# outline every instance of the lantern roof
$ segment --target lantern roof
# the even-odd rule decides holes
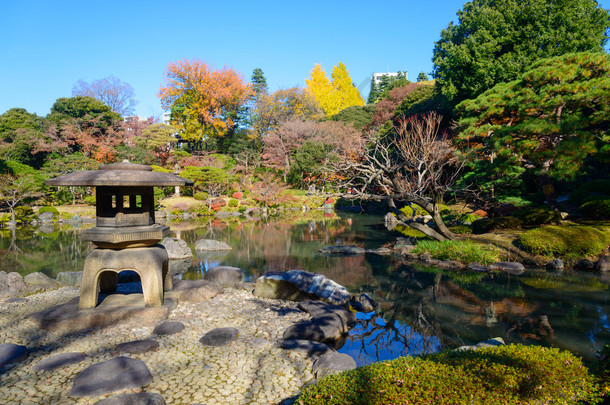
[[[122,162],[118,163],[100,165],[99,169],[91,171],[79,171],[53,178],[45,181],[45,184],[52,186],[192,186],[194,182],[171,173],[153,172],[151,166],[131,163],[126,160]]]

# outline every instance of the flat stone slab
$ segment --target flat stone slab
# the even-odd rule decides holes
[[[217,328],[212,330],[208,332],[200,339],[200,343],[209,346],[224,346],[238,339],[239,332],[236,328],[228,327],[223,328]]]
[[[23,346],[11,343],[0,344],[0,368],[8,364],[12,364],[20,362],[28,357],[29,351],[25,346]]]
[[[392,250],[386,247],[380,247],[382,248],[372,249],[367,249],[366,248],[365,253],[368,253],[380,255],[390,255],[392,252]]]
[[[328,375],[335,374],[345,371],[357,368],[356,361],[350,356],[344,353],[328,352],[318,358],[313,364],[312,370],[317,379],[320,379]]]
[[[489,268],[491,270],[495,270],[504,272],[515,275],[521,275],[526,271],[522,263],[516,262],[497,262],[490,265]]]
[[[70,395],[75,397],[96,396],[102,395],[124,389],[139,388],[152,382],[152,376],[146,365],[143,361],[137,359],[120,356],[107,361],[95,364],[85,369],[76,376],[71,390]]]
[[[286,339],[279,342],[279,347],[283,349],[293,351],[305,353],[310,356],[317,355],[322,355],[328,352],[334,352],[335,350],[323,343],[315,341],[308,340],[292,339]]]
[[[142,340],[137,340],[135,341],[122,343],[117,345],[116,348],[120,353],[128,353],[137,354],[149,352],[158,350],[160,344],[156,341],[151,339],[146,339]]]
[[[359,255],[365,253],[365,249],[354,245],[334,245],[332,246],[328,246],[323,248],[318,251],[325,254],[340,255]]]
[[[308,301],[303,301],[298,304],[298,308],[308,313],[314,318],[330,314],[335,314],[341,317],[347,325],[352,325],[356,322],[356,318],[353,312],[346,308],[338,305],[330,304],[325,302],[313,300],[306,300]]]
[[[480,342],[474,345],[471,345],[461,346],[454,350],[458,351],[471,350],[475,350],[487,347],[497,346],[501,346],[505,345],[505,344],[504,340],[500,337],[496,337],[496,338],[489,339],[485,341]]]
[[[166,403],[164,399],[160,394],[147,392],[142,392],[138,393],[126,393],[114,395],[96,402],[94,405],[165,405]]]
[[[326,336],[323,330],[318,326],[313,324],[309,321],[305,321],[292,325],[285,330],[283,336],[283,340],[302,340],[322,342],[326,341]]]
[[[224,242],[211,239],[200,239],[195,242],[195,251],[213,251],[232,250],[231,246]]]
[[[88,356],[84,353],[76,352],[71,352],[67,353],[61,353],[51,356],[40,361],[32,367],[32,371],[51,371],[55,369],[69,365],[78,363],[84,360]]]
[[[474,263],[470,263],[467,267],[468,270],[476,272],[489,272],[489,268],[477,262],[472,262]]]
[[[180,302],[198,302],[208,300],[214,297],[222,292],[222,286],[215,282],[207,280],[181,280],[174,283],[174,289],[165,293],[165,297],[170,297]]]
[[[32,314],[31,318],[41,329],[66,333],[81,331],[93,328],[113,325],[131,319],[140,319],[144,323],[166,319],[171,311],[176,305],[175,300],[166,298],[163,306],[157,307],[145,307],[141,294],[120,295],[116,294],[107,297],[102,304],[95,308],[83,310],[78,310],[79,297],[74,298],[66,303]]]
[[[179,333],[183,331],[185,327],[183,323],[178,321],[166,321],[159,325],[153,330],[153,334],[160,335],[168,335],[175,334]]]

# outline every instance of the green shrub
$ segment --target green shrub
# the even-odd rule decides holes
[[[589,201],[583,204],[579,208],[579,212],[584,216],[594,219],[610,219],[610,199],[601,199]]]
[[[530,253],[551,256],[564,256],[575,257],[595,255],[606,249],[610,243],[610,232],[593,227],[587,226],[546,226],[526,231],[518,237],[518,242],[524,250]]]
[[[237,199],[231,198],[228,203],[228,206],[231,207],[236,207],[238,206],[239,202]]]
[[[519,219],[514,217],[509,216],[507,217],[500,217],[482,218],[475,221],[472,224],[473,234],[482,234],[491,232],[495,230],[510,229],[515,229],[520,227],[522,223]]]
[[[471,234],[473,233],[472,226],[470,225],[458,225],[450,227],[449,228],[450,231],[456,234]]]
[[[193,194],[193,198],[200,201],[204,201],[209,199],[209,194],[205,192],[197,192]]]
[[[188,212],[195,215],[203,217],[212,216],[214,215],[214,211],[210,210],[210,209],[207,204],[197,204],[193,205],[188,208]]]
[[[454,260],[463,263],[468,264],[473,262],[477,262],[485,265],[493,263],[499,260],[498,252],[486,246],[467,240],[448,240],[444,241],[426,240],[419,241],[412,253],[420,254],[427,252],[434,258],[442,260]]]
[[[84,196],[83,201],[87,204],[92,205],[96,205],[96,198],[94,195]]]
[[[0,214],[0,223],[5,223],[10,221],[11,219],[11,215],[7,213],[4,213]]]
[[[243,205],[240,205],[238,209],[238,212],[243,214],[244,213],[247,211],[247,207]]]
[[[574,403],[598,398],[595,380],[579,359],[569,352],[535,346],[507,345],[468,351],[451,351],[419,357],[401,357],[395,360],[376,363],[321,379],[318,383],[304,389],[296,403],[303,405],[359,404],[366,405],[397,404],[517,404]]]
[[[540,208],[530,207],[524,209],[518,210],[512,213],[511,216],[519,219],[524,225],[528,225],[533,226],[550,224],[557,223],[561,220],[561,214],[554,210],[546,208]]]
[[[34,212],[32,208],[28,206],[17,206],[15,209],[15,217],[17,222],[29,222],[32,217],[34,216]]]
[[[606,399],[606,401],[610,400],[610,344],[605,344],[604,348],[598,352],[596,358],[591,367],[591,371],[598,377],[601,383],[601,392]]]
[[[574,204],[579,206],[586,202],[599,198],[610,197],[610,179],[604,179],[600,180],[594,180],[586,183],[580,186],[577,190],[570,194],[569,199],[570,203]]]
[[[41,207],[38,211],[38,215],[39,215],[46,212],[50,212],[54,214],[56,216],[54,217],[59,217],[59,212],[56,207],[50,206],[43,206],[45,207]]]

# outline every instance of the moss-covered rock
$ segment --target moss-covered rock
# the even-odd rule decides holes
[[[482,234],[491,232],[495,230],[510,229],[514,229],[519,228],[522,224],[521,220],[517,218],[510,216],[505,217],[500,217],[482,218],[473,222],[472,224],[473,234]]]
[[[510,215],[520,220],[523,225],[533,226],[551,224],[558,223],[561,219],[561,214],[557,211],[546,208],[542,208],[530,207],[525,209],[517,210]]]
[[[588,226],[546,226],[534,229],[525,232],[518,237],[518,242],[523,249],[530,253],[551,256],[563,256],[574,257],[596,255],[606,249],[610,243],[610,232],[599,228]]]

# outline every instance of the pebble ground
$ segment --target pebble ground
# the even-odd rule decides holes
[[[79,290],[70,286],[61,289],[29,296],[27,302],[0,302],[0,343],[13,343],[27,346],[32,352],[23,362],[0,369],[0,404],[93,404],[105,396],[77,398],[68,396],[74,377],[88,366],[121,355],[115,348],[116,344],[142,339],[153,338],[161,344],[157,351],[140,354],[126,354],[146,362],[154,380],[141,390],[162,394],[167,404],[276,404],[299,393],[300,389],[314,378],[311,369],[313,359],[304,354],[286,351],[276,347],[284,330],[293,323],[310,317],[297,309],[295,303],[254,297],[249,291],[230,289],[210,300],[196,303],[181,303],[171,313],[168,320],[184,322],[185,328],[180,334],[161,336],[152,335],[153,328],[161,322],[142,324],[142,320],[134,319],[114,326],[66,335],[41,330],[27,317],[32,313],[63,303],[79,295]],[[85,352],[88,356],[84,361],[47,372],[35,372],[30,369],[39,361],[49,356],[67,352]],[[240,332],[238,340],[225,347],[207,347],[198,342],[207,331],[219,327],[236,327]],[[112,394],[136,391],[122,390]]]

